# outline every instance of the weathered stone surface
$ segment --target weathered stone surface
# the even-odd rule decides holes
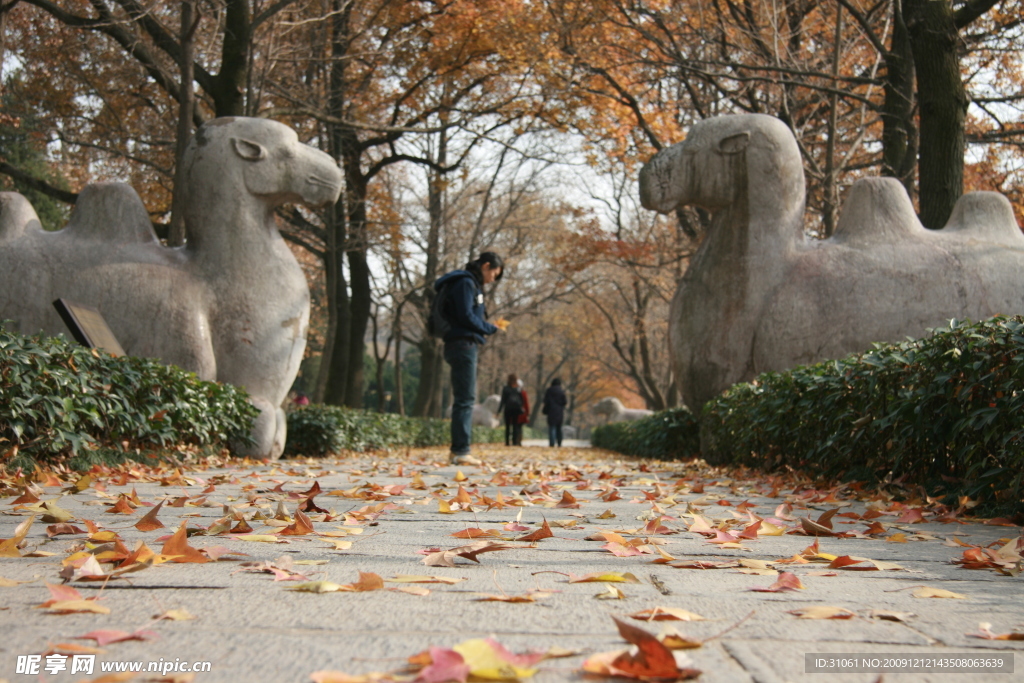
[[[331,157],[299,142],[294,131],[283,124],[261,119],[227,118],[210,121],[198,131],[186,155],[186,247],[166,248],[156,237],[147,212],[134,189],[122,183],[88,185],[80,195],[68,227],[56,232],[45,233],[27,200],[15,193],[0,193],[0,318],[14,321],[13,328],[23,333],[67,333],[51,302],[60,297],[98,308],[128,354],[158,358],[197,373],[201,379],[222,381],[245,387],[262,412],[254,431],[254,455],[277,457],[282,452],[286,435],[284,415],[280,407],[295,376],[303,353],[309,314],[309,292],[303,273],[275,226],[274,208],[295,201],[318,206],[338,199],[342,175]]]
[[[606,423],[610,423],[636,420],[653,414],[653,411],[645,409],[627,409],[617,397],[608,397],[601,400],[592,406],[591,411],[596,414],[607,417]]]
[[[944,325],[952,318],[977,320],[994,315],[1024,313],[1024,239],[1006,198],[995,192],[972,192],[961,197],[946,228],[933,232],[922,227],[902,186],[894,178],[865,178],[852,187],[835,234],[825,241],[807,237],[804,232],[805,186],[800,154],[790,130],[779,120],[762,114],[716,117],[695,125],[685,141],[658,153],[644,168],[639,179],[642,205],[664,213],[691,204],[713,211],[713,223],[678,289],[671,308],[670,347],[685,403],[695,410],[735,382],[748,381],[763,371],[780,370],[868,349],[873,342],[898,341]]]

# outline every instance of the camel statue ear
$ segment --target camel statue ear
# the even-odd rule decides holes
[[[239,138],[231,138],[232,145],[236,153],[243,159],[250,161],[259,161],[265,159],[267,155],[266,149],[260,144],[247,140]]]
[[[726,137],[719,141],[718,147],[718,151],[723,154],[736,154],[746,149],[749,143],[750,136],[749,132],[744,131],[740,133]]]

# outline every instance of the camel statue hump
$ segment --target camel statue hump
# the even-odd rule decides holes
[[[927,232],[918,219],[910,199],[903,185],[894,178],[873,177],[858,180],[853,186],[848,197],[845,201],[838,225],[830,241],[835,242],[891,243],[924,236]]]
[[[27,231],[42,231],[42,226],[34,209],[24,196],[16,192],[0,192],[0,243],[15,240]]]
[[[987,191],[976,191],[962,195],[955,205],[950,218],[942,232],[961,235],[965,239],[973,238],[1018,248],[1024,248],[1024,236],[1015,218],[1012,206],[1008,199],[1000,193]]]
[[[128,184],[116,182],[88,184],[80,194],[69,222],[62,232],[70,237],[123,244],[146,244],[158,241],[147,211],[136,191]]]

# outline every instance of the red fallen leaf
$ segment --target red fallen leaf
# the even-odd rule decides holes
[[[141,641],[155,640],[159,637],[156,632],[148,630],[138,630],[132,633],[118,630],[95,630],[83,635],[74,637],[77,639],[91,639],[95,641],[98,647],[103,647],[110,644],[120,642],[136,640]]]
[[[515,540],[522,542],[535,542],[547,538],[553,537],[553,534],[548,523],[547,522],[545,517],[541,528],[531,533],[516,539]]]
[[[911,508],[905,511],[896,521],[896,523],[905,523],[909,524],[916,523],[920,523],[925,521],[921,509]]]
[[[836,534],[831,528],[831,523],[827,527],[817,522],[813,521],[808,518],[800,518],[799,520],[803,531],[808,535],[817,536],[835,536]]]
[[[449,503],[458,503],[463,506],[467,506],[472,504],[472,499],[470,495],[462,485],[460,484],[457,492],[454,498]]]
[[[516,522],[511,522],[503,526],[503,530],[504,529],[508,531],[518,532],[525,531],[529,530],[529,527],[519,524]]]
[[[136,511],[131,505],[128,498],[123,493],[114,505],[104,511],[106,512],[111,513],[132,514]]]
[[[738,561],[726,560],[728,561],[677,560],[666,563],[675,568],[700,569],[710,569],[733,568],[741,566]]]
[[[738,534],[738,538],[756,540],[758,535],[758,531],[763,521],[759,520],[744,528],[742,532]]]
[[[991,631],[991,624],[986,622],[980,622],[978,632],[965,634],[969,637],[979,638],[989,640],[1014,641],[1024,641],[1024,632],[1013,632],[1002,634],[996,634]]]
[[[359,581],[344,586],[353,591],[361,592],[379,590],[383,590],[385,586],[383,579],[377,574],[370,572],[365,572],[359,571]]]
[[[31,504],[39,502],[40,499],[30,491],[30,490],[27,486],[23,488],[23,494],[13,501],[11,501],[11,505],[20,504]]]
[[[176,498],[170,503],[169,502],[169,507],[184,507],[189,498],[188,496],[181,496]]]
[[[162,501],[153,508],[133,526],[137,529],[144,532],[162,528],[165,526],[161,521],[157,519],[157,514],[165,501]]]
[[[673,530],[661,524],[661,520],[665,518],[664,516],[659,516],[647,522],[649,523],[643,528],[643,533],[647,535],[658,534],[669,534],[674,533]]]
[[[679,680],[694,678],[700,675],[701,671],[693,669],[680,669],[676,663],[674,654],[652,634],[642,629],[612,617],[618,628],[620,634],[624,639],[637,647],[635,654],[628,650],[622,653],[611,662],[613,673],[646,680],[656,679]]]
[[[554,506],[557,508],[567,508],[578,509],[580,506],[575,497],[567,490],[565,490],[560,501]]]
[[[1013,521],[1006,518],[993,518],[985,521],[984,523],[985,525],[1008,526],[1017,526]]]
[[[609,502],[622,499],[618,492],[617,488],[612,488],[606,493],[600,497],[603,502]]]
[[[782,592],[802,589],[806,588],[795,574],[788,572],[781,572],[776,582],[767,587],[753,587],[748,590],[760,592]]]
[[[868,527],[863,533],[869,536],[881,535],[887,533],[887,529],[879,522],[876,521],[871,523]]]
[[[307,535],[311,533],[315,533],[310,519],[303,512],[296,510],[294,518],[294,522],[281,530],[279,535]]]
[[[432,646],[428,650],[428,654],[430,663],[421,670],[415,679],[415,683],[445,683],[449,681],[465,682],[470,672],[470,666],[465,661],[461,654],[452,650]]]
[[[643,554],[640,550],[632,546],[626,546],[617,542],[609,542],[601,548],[607,550],[617,557],[624,557],[637,556]]]
[[[179,563],[205,563],[210,561],[210,558],[204,555],[195,548],[189,545],[187,539],[186,523],[182,523],[178,529],[164,544],[161,550],[161,555],[170,556],[174,556],[168,561]]]
[[[705,493],[705,486],[703,482],[699,482],[694,484],[691,488],[691,493]]]
[[[68,523],[58,523],[46,527],[46,532],[48,537],[52,538],[58,535],[64,535],[83,534],[87,532],[72,524]]]

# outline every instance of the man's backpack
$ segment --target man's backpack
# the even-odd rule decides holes
[[[446,317],[444,313],[444,308],[447,303],[448,293],[451,285],[450,282],[444,284],[440,289],[435,292],[427,322],[427,332],[431,337],[442,338],[451,330],[452,326],[450,322]]]

